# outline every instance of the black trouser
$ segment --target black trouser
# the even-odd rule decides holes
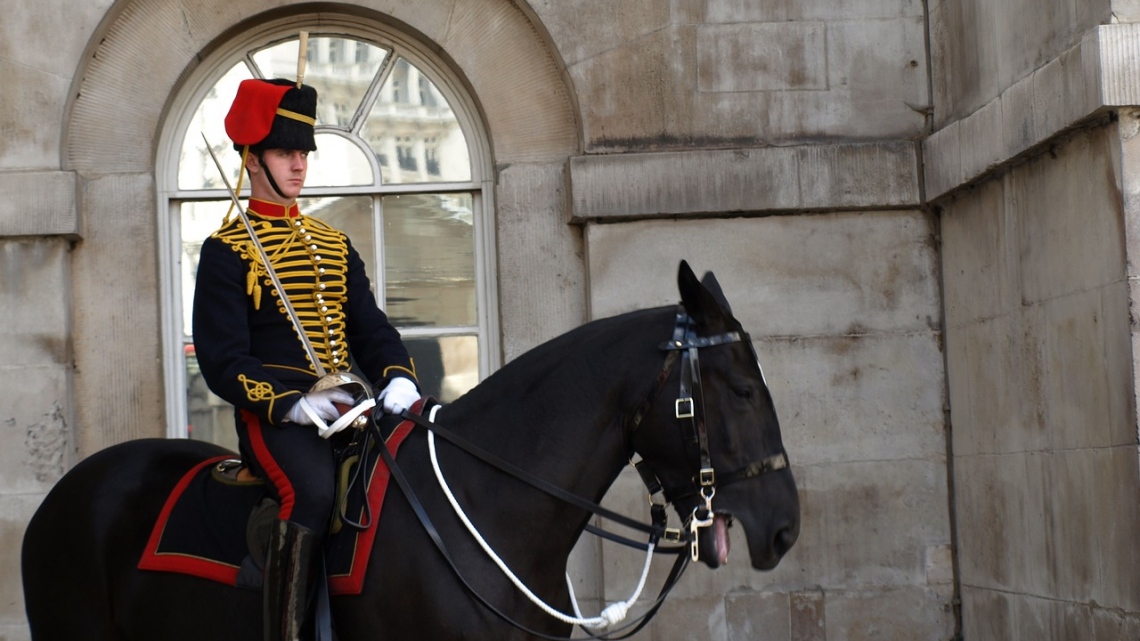
[[[321,538],[326,533],[335,502],[335,459],[332,444],[319,436],[315,426],[287,423],[271,425],[248,412],[242,411],[238,415],[237,429],[241,454],[257,475],[265,479],[270,493],[280,506],[279,518],[301,525]]]

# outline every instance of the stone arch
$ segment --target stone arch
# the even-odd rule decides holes
[[[76,79],[63,138],[65,168],[84,173],[146,172],[150,169],[154,144],[169,98],[202,54],[236,25],[289,13],[344,15],[401,23],[446,55],[480,102],[497,163],[551,160],[574,154],[581,146],[577,114],[566,74],[540,23],[509,0],[442,0],[432,3],[397,1],[330,5],[264,0],[237,3],[224,0],[188,0],[179,4],[153,0],[118,2],[101,25]]]
[[[61,164],[78,175],[80,238],[72,258],[77,448],[82,456],[124,439],[165,435],[159,253],[164,250],[156,224],[155,155],[170,100],[201,61],[234,30],[247,30],[255,21],[280,19],[295,14],[340,20],[346,17],[395,24],[444,57],[475,99],[489,139],[493,164],[500,166],[557,166],[581,150],[580,125],[569,79],[541,23],[525,7],[510,0],[367,0],[334,4],[263,0],[236,2],[228,0],[120,0],[107,12],[75,76],[62,135]],[[520,211],[537,211],[546,229],[565,224],[558,207],[526,202],[531,185],[505,186],[498,181],[496,210],[510,212],[514,223]],[[543,180],[546,192],[566,193],[561,171],[517,171],[521,182]],[[517,256],[504,260],[509,269],[527,262]],[[107,399],[130,399],[129,407],[106,403]],[[508,299],[525,300],[525,293],[506,293]],[[569,232],[560,232],[567,246],[575,242]]]

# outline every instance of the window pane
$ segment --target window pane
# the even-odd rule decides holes
[[[334,134],[318,134],[314,137],[318,149],[309,155],[309,165],[305,185],[311,187],[345,186],[356,185],[374,185],[372,168],[362,149],[341,136]]]
[[[238,447],[234,421],[233,407],[209,391],[200,371],[192,345],[187,345],[185,351],[187,391],[187,434],[192,439],[211,442],[236,452]]]
[[[397,195],[383,197],[387,313],[396,326],[474,326],[477,321],[475,305],[475,264],[471,194]]]
[[[377,272],[374,264],[376,255],[375,246],[373,199],[369,196],[348,196],[342,197],[304,198],[298,200],[298,206],[303,214],[316,218],[346,233],[352,244],[365,263],[368,276],[373,285],[374,294]]]
[[[342,37],[312,37],[308,42],[304,83],[314,87],[318,93],[317,125],[329,125],[348,129],[355,114],[364,98],[388,52],[372,44]],[[297,74],[298,40],[294,39],[257,52],[252,56],[263,77],[295,80]]]
[[[192,333],[192,305],[200,251],[203,241],[221,226],[224,217],[230,206],[230,201],[209,201],[203,202],[183,203],[180,208],[181,238],[182,251],[181,262],[183,333],[187,339]],[[235,210],[232,216],[238,215]]]
[[[179,189],[199,189],[224,188],[217,169],[206,149],[202,136],[203,131],[227,172],[229,183],[236,188],[240,156],[233,150],[233,146],[224,129],[224,119],[236,95],[240,81],[252,77],[244,63],[238,63],[213,86],[195,112],[184,137],[178,170]]]
[[[451,108],[436,86],[414,66],[401,58],[395,64],[364,124],[361,135],[377,154],[384,183],[467,182],[471,177],[470,161],[466,139]]]
[[[425,396],[432,396],[443,402],[451,402],[468,391],[478,383],[478,339],[474,336],[449,336],[434,338],[411,338],[405,337],[403,341],[414,361],[422,392]]]

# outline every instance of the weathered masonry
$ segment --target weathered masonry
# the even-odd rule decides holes
[[[194,407],[182,305],[187,230],[184,134],[210,118],[206,105],[233,65],[305,28],[321,43],[312,64],[330,73],[366,63],[368,46],[408,62],[400,81],[380,87],[389,138],[375,145],[376,163],[421,175],[401,182],[386,173],[372,203],[439,202],[448,224],[471,225],[470,319],[409,332],[441,346],[440,368],[459,389],[544,340],[592,318],[674,301],[677,261],[716,272],[753,339],[776,402],[804,507],[800,540],[776,571],[757,574],[746,567],[742,537],[727,569],[691,571],[642,639],[949,640],[1140,639],[1140,459],[1138,455],[1136,302],[1140,220],[1140,5],[1134,0],[798,0],[351,0],[335,3],[199,0],[43,0],[8,6],[0,32],[0,355],[0,639],[26,640],[18,551],[26,522],[53,483],[77,460],[127,438],[184,435]],[[584,539],[571,571],[587,611],[629,595],[642,559],[615,547]],[[462,136],[468,174],[431,181],[454,161],[440,132],[442,99]],[[620,479],[608,501],[631,514],[643,514],[645,500],[632,474]],[[401,256],[377,251],[387,268]]]

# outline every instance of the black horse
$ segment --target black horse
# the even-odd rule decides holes
[[[585,499],[599,501],[635,451],[652,469],[682,520],[696,514],[710,525],[698,531],[699,558],[715,569],[727,554],[726,524],[735,518],[744,528],[753,568],[773,569],[799,534],[799,506],[794,480],[787,465],[775,410],[752,347],[710,273],[701,283],[683,262],[678,277],[682,306],[642,310],[586,324],[523,355],[438,413],[436,422],[524,470]],[[124,443],[99,452],[82,461],[54,487],[32,519],[24,537],[22,567],[27,613],[34,641],[261,639],[260,593],[194,577],[136,569],[153,523],[173,485],[193,466],[225,451],[202,442],[157,439]],[[471,590],[521,625],[545,635],[568,636],[572,627],[550,617],[524,598],[491,563],[453,513],[430,468],[426,430],[417,428],[402,444],[397,461],[468,585],[464,586],[425,533],[406,497],[394,488],[388,493],[361,595],[332,597],[331,611],[339,639],[529,639],[535,637],[509,624],[473,596]],[[538,595],[565,613],[571,604],[564,578],[568,558],[591,514],[521,481],[442,439],[438,444],[440,463],[461,505],[508,566]]]

